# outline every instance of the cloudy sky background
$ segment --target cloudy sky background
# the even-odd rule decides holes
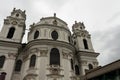
[[[0,3],[0,30],[2,27],[3,23],[3,19],[4,19],[11,14],[10,13],[13,9],[15,7],[18,9],[26,10],[27,18],[26,22],[27,28],[28,30],[30,25],[34,22],[38,22],[42,17],[53,16],[53,13],[57,13],[57,17],[61,18],[63,20],[68,23],[68,27],[69,27],[71,31],[72,27],[71,27],[75,20],[79,22],[79,21],[84,22],[85,25],[87,30],[89,31],[92,36],[93,48],[94,46],[95,51],[101,53],[99,57],[98,58],[100,65],[104,65],[112,62],[116,60],[120,59],[120,0],[1,0]],[[24,42],[28,41],[25,39],[27,39],[25,35]]]

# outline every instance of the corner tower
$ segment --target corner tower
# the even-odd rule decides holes
[[[5,19],[4,20],[3,28],[2,29],[0,35],[0,40],[14,42],[18,42],[19,44],[22,40],[23,36],[25,32],[25,26],[26,28],[25,24],[26,16],[25,11],[19,10],[21,9],[15,9],[14,7],[13,11],[12,11],[10,16],[9,16]]]
[[[99,54],[100,53],[96,53],[93,48],[91,40],[91,36],[87,30],[85,30],[85,25],[83,23],[79,22],[76,22],[76,20],[74,25],[73,23],[72,29],[73,31],[73,35],[72,35],[74,46],[76,47],[76,51],[77,55],[75,56],[79,56],[77,58],[79,59],[77,60],[79,65],[80,71],[80,75],[84,75],[86,71],[97,67],[98,66],[98,62],[97,59],[96,59]]]

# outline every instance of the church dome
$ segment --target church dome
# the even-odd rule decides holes
[[[39,22],[35,23],[34,22],[31,26],[30,24],[30,31],[28,35],[28,42],[33,40],[40,39],[49,39],[61,41],[68,42],[70,42],[71,34],[71,33],[67,25],[67,23],[60,19],[56,17],[56,15],[55,13],[53,17],[47,17],[41,18]]]
[[[62,20],[61,19],[56,17],[56,15],[55,13],[53,17],[45,17],[41,19],[40,20],[39,22],[35,24],[36,26],[43,25],[52,25],[57,27],[64,28],[68,30],[70,29],[67,27],[67,23]]]

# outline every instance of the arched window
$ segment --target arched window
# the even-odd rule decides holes
[[[15,65],[15,71],[21,71],[22,63],[22,61],[21,60],[17,60],[16,64]]]
[[[53,39],[53,40],[57,40],[58,38],[58,33],[54,30],[51,34],[51,35]]]
[[[14,26],[13,28],[12,26],[9,30],[8,35],[7,33],[7,38],[11,39],[13,37],[15,30]]]
[[[30,63],[29,67],[35,67],[36,59],[36,55],[32,55],[30,59]]]
[[[0,56],[0,68],[2,68],[4,64],[5,60],[5,56]]]
[[[78,65],[75,65],[75,73],[76,75],[80,75],[79,69]]]
[[[90,69],[93,69],[93,65],[91,64],[88,65],[90,71]]]
[[[59,50],[57,48],[53,48],[52,50],[51,48],[50,57],[50,65],[60,65],[60,57]]]
[[[71,69],[74,70],[73,65],[73,60],[71,58]]]
[[[38,38],[39,34],[39,31],[36,31],[34,35],[34,39]]]
[[[84,47],[85,49],[89,49],[88,48],[87,40],[85,39],[83,39]]]

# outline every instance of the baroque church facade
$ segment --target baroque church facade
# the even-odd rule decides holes
[[[80,77],[85,74],[86,71],[90,69],[96,68],[98,66],[98,62],[96,58],[99,54],[94,51],[91,40],[91,36],[87,30],[86,31],[85,26],[83,23],[79,22],[75,22],[72,27],[72,34],[70,31],[67,25],[67,23],[62,20],[55,15],[51,17],[45,17],[40,19],[40,21],[31,25],[30,26],[28,34],[27,43],[22,43],[22,41],[26,28],[26,23],[25,25],[26,17],[25,11],[19,10],[21,9],[16,9],[14,8],[9,17],[8,15],[4,21],[3,26],[1,31],[0,34],[0,80],[80,80]]]

